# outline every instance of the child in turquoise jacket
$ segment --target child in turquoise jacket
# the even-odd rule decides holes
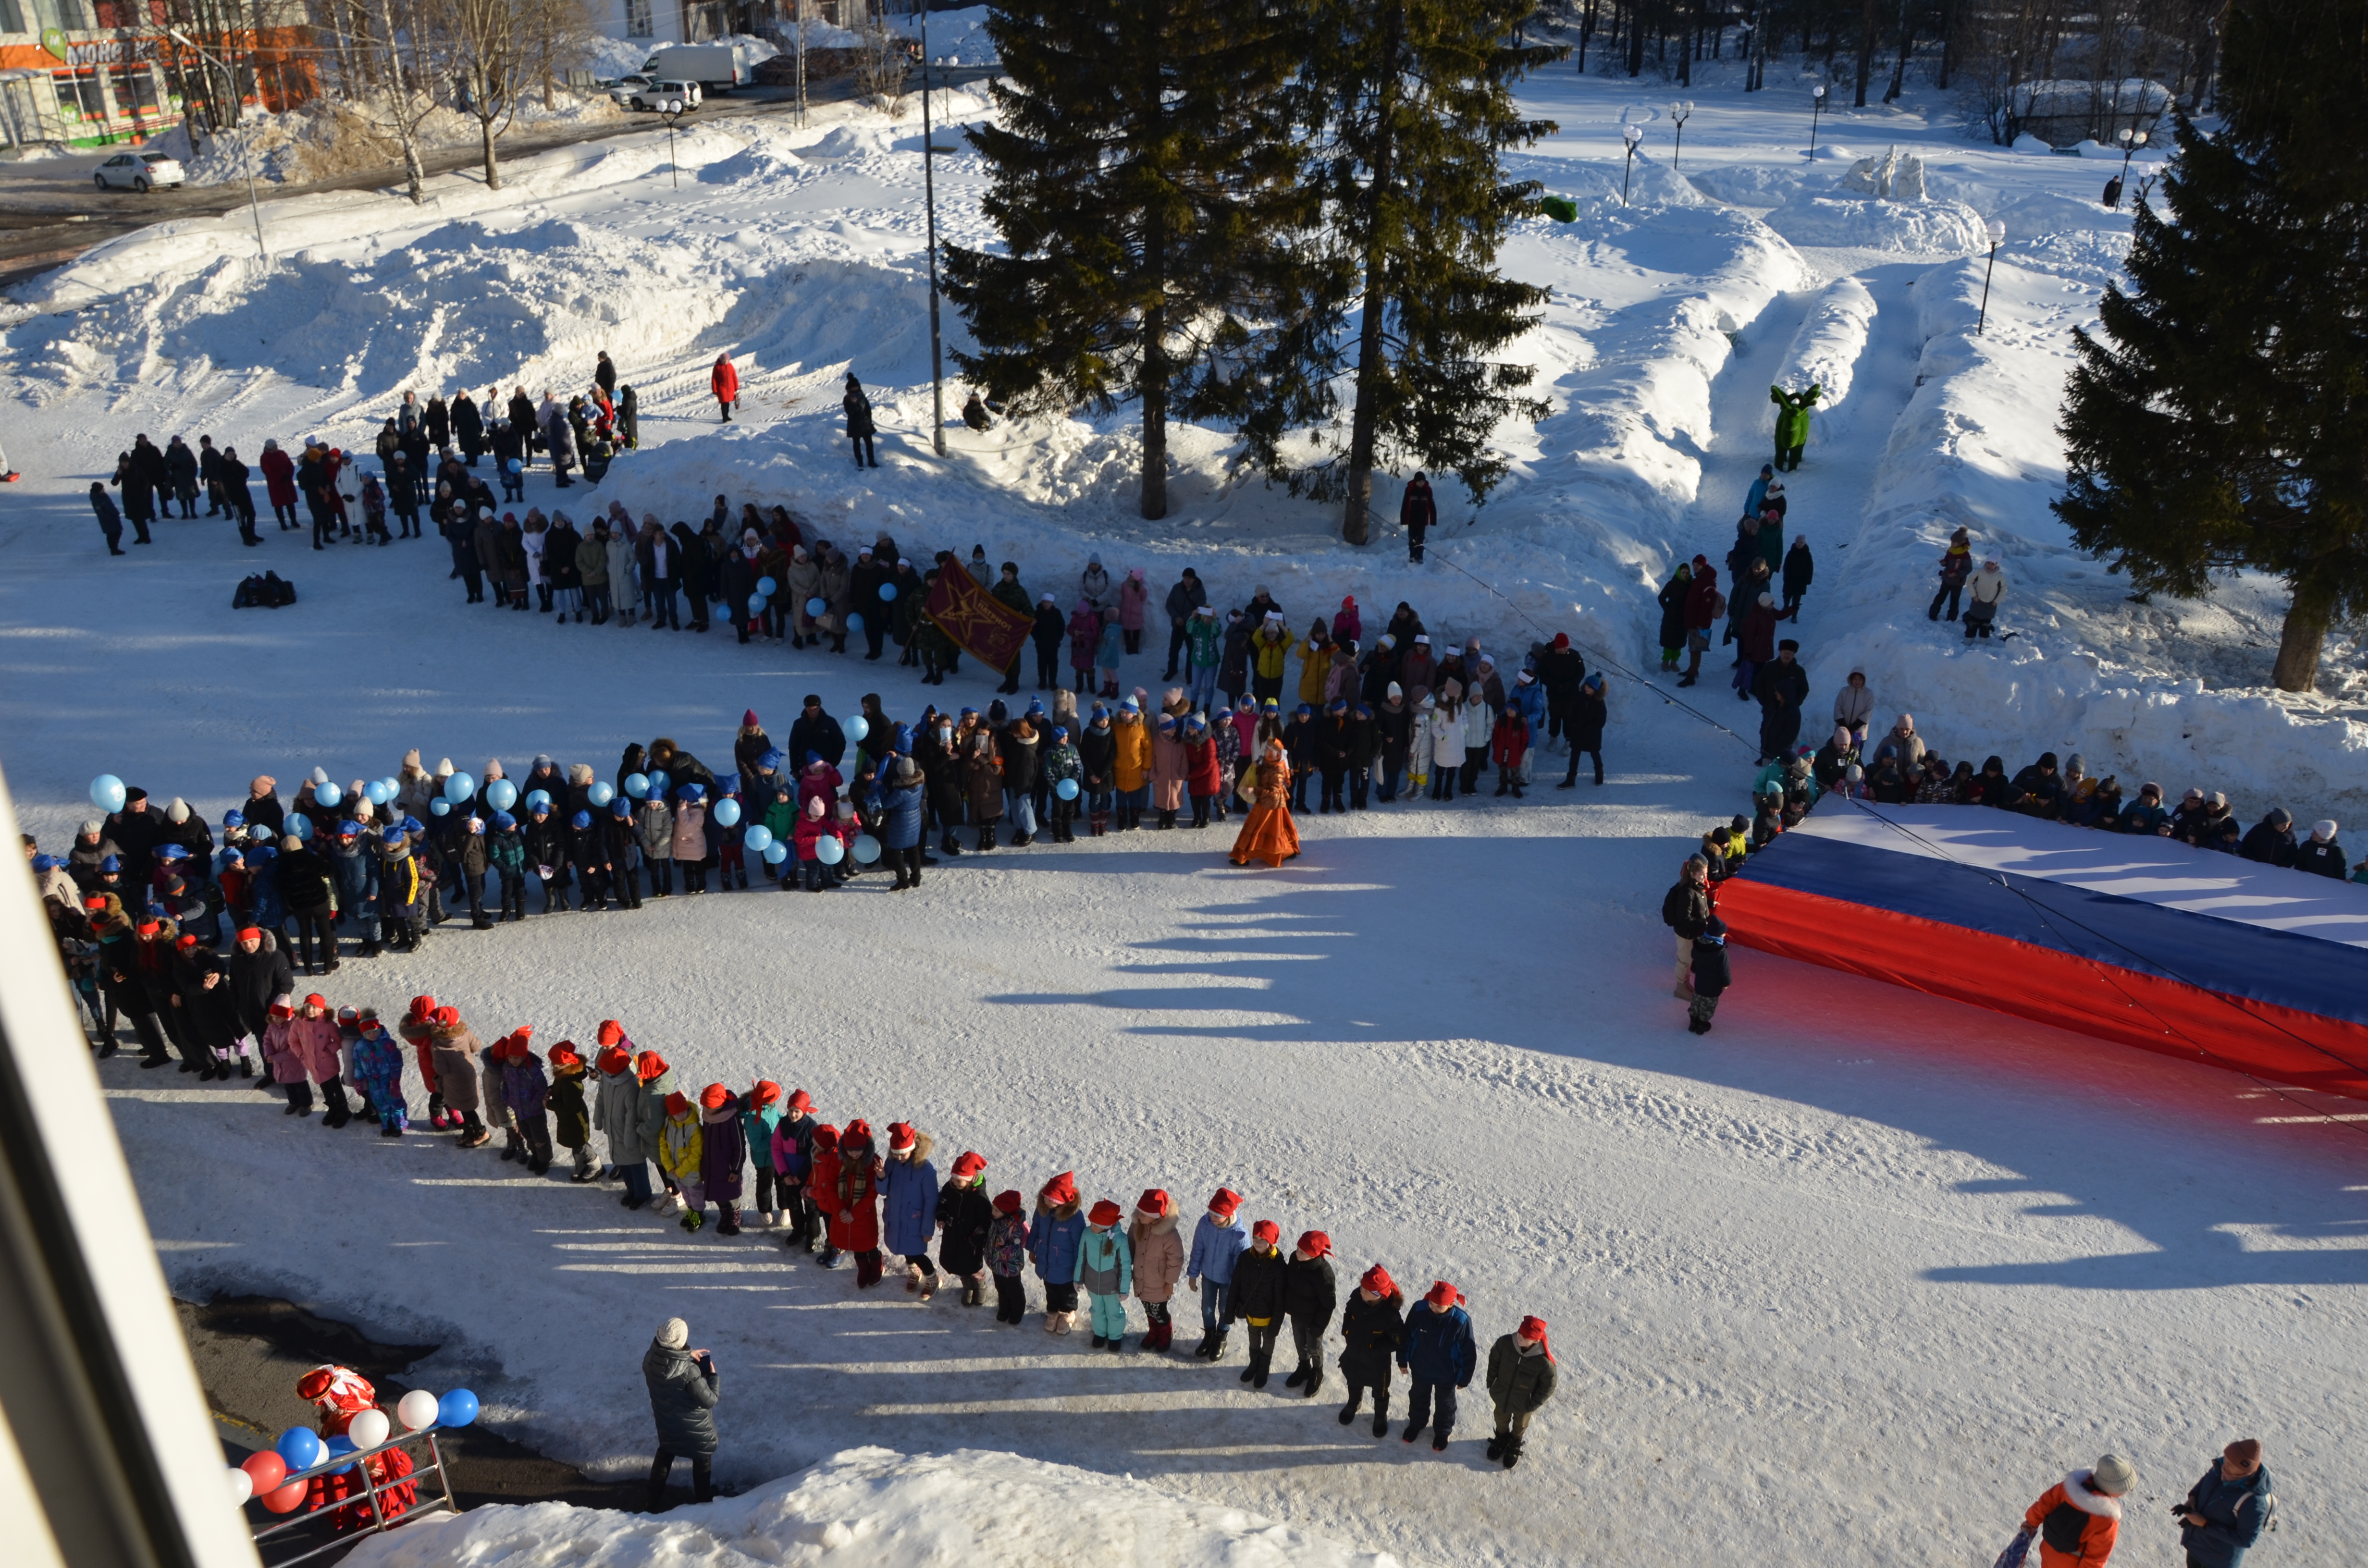
[[[1126,1235],[1118,1228],[1125,1216],[1122,1208],[1111,1199],[1098,1201],[1087,1216],[1087,1229],[1077,1248],[1075,1280],[1089,1298],[1094,1349],[1121,1350],[1126,1325],[1125,1298],[1133,1290],[1132,1246]]]

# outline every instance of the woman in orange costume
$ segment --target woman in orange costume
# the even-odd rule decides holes
[[[1280,741],[1269,741],[1258,757],[1255,801],[1229,857],[1235,865],[1246,865],[1255,858],[1277,868],[1300,853],[1299,838],[1289,809],[1291,769]]]

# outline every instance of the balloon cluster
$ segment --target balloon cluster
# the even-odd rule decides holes
[[[373,1408],[356,1413],[348,1422],[347,1432],[324,1440],[310,1427],[291,1427],[279,1435],[272,1449],[256,1452],[226,1472],[226,1483],[235,1506],[255,1498],[271,1514],[289,1514],[303,1505],[310,1483],[302,1474],[344,1455],[370,1451],[389,1441],[399,1420],[405,1435],[471,1425],[479,1414],[479,1400],[471,1391],[457,1388],[439,1397],[426,1391],[412,1391],[398,1401],[392,1420],[385,1411]],[[355,1468],[349,1462],[328,1472],[344,1476]]]

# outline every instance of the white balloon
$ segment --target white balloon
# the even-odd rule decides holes
[[[396,1414],[405,1430],[411,1432],[420,1431],[435,1425],[438,1413],[438,1401],[435,1394],[424,1390],[416,1390],[403,1396],[396,1408]]]
[[[348,1424],[347,1434],[357,1449],[369,1449],[386,1442],[391,1433],[391,1422],[384,1411],[373,1408],[358,1413]]]
[[[226,1471],[226,1485],[233,1506],[242,1506],[254,1496],[252,1477],[243,1468],[230,1466]]]

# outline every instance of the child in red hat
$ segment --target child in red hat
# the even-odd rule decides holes
[[[1548,1343],[1547,1324],[1535,1315],[1524,1317],[1514,1333],[1502,1336],[1492,1346],[1485,1382],[1495,1407],[1495,1435],[1486,1450],[1489,1459],[1499,1460],[1506,1470],[1514,1468],[1520,1456],[1527,1426],[1531,1416],[1550,1400],[1555,1389],[1557,1369]]]
[[[985,1251],[986,1267],[995,1284],[997,1299],[996,1322],[1017,1326],[1024,1323],[1027,1307],[1024,1270],[1028,1262],[1030,1225],[1022,1211],[1025,1203],[1020,1192],[1014,1188],[999,1194],[993,1201],[994,1218],[988,1231]]]
[[[573,1041],[564,1040],[551,1048],[547,1059],[551,1067],[547,1100],[556,1142],[570,1151],[573,1165],[570,1180],[580,1185],[595,1180],[595,1164],[590,1149],[590,1118],[586,1096],[587,1067]]]
[[[739,1208],[746,1151],[742,1119],[743,1107],[738,1096],[719,1082],[703,1088],[700,1101],[700,1149],[698,1176],[701,1198],[718,1206],[718,1234],[734,1236],[740,1233]]]
[[[1241,1199],[1231,1190],[1221,1187],[1212,1197],[1196,1227],[1186,1267],[1188,1283],[1201,1293],[1204,1335],[1194,1352],[1196,1358],[1222,1360],[1231,1318],[1225,1305],[1237,1262],[1247,1244],[1247,1234],[1235,1218]]]
[[[1373,1393],[1372,1437],[1386,1437],[1392,1362],[1404,1342],[1405,1299],[1384,1267],[1377,1263],[1366,1271],[1347,1301],[1342,1316],[1344,1347],[1339,1364],[1348,1385],[1348,1400],[1338,1418],[1343,1426],[1352,1422],[1359,1414],[1364,1391],[1370,1386]]]
[[[1074,1173],[1064,1171],[1041,1187],[1030,1230],[1029,1252],[1046,1291],[1046,1333],[1064,1335],[1073,1329],[1077,1309],[1077,1256],[1087,1225]]]
[[[1447,1281],[1438,1281],[1408,1314],[1397,1362],[1410,1376],[1408,1418],[1403,1439],[1411,1444],[1437,1413],[1432,1449],[1442,1452],[1448,1444],[1457,1411],[1456,1392],[1467,1387],[1476,1369],[1476,1348],[1468,1314],[1462,1306],[1459,1290]]]
[[[1285,1308],[1293,1335],[1299,1365],[1285,1385],[1300,1388],[1305,1396],[1313,1399],[1323,1382],[1323,1341],[1338,1302],[1338,1283],[1329,1258],[1330,1242],[1325,1232],[1310,1231],[1303,1234],[1285,1267]]]
[[[962,1304],[967,1307],[983,1304],[986,1283],[988,1241],[996,1213],[985,1190],[985,1158],[967,1150],[953,1161],[951,1176],[937,1195],[936,1218],[940,1229],[939,1263],[962,1280]]]
[[[1094,1349],[1122,1350],[1126,1326],[1125,1298],[1133,1289],[1133,1250],[1126,1235],[1117,1229],[1125,1212],[1116,1201],[1105,1199],[1097,1202],[1087,1215],[1087,1228],[1077,1247],[1076,1282],[1089,1299]]]
[[[1171,1344],[1173,1328],[1169,1309],[1176,1283],[1182,1272],[1185,1254],[1175,1204],[1166,1191],[1153,1187],[1140,1195],[1126,1237],[1133,1253],[1134,1293],[1143,1303],[1150,1324],[1138,1347],[1146,1351],[1167,1351]]]
[[[781,1087],[769,1080],[757,1080],[743,1098],[742,1127],[750,1164],[755,1169],[753,1204],[756,1223],[762,1229],[779,1225],[783,1200],[773,1153],[774,1136],[783,1114]]]
[[[813,1113],[813,1102],[806,1091],[800,1089],[791,1093],[773,1131],[772,1162],[785,1223],[784,1248],[811,1255],[822,1244],[822,1211],[814,1200],[812,1176],[814,1135],[820,1124]]]
[[[1280,1228],[1273,1221],[1259,1221],[1250,1228],[1250,1245],[1235,1263],[1227,1300],[1227,1319],[1242,1319],[1248,1326],[1248,1362],[1239,1379],[1258,1390],[1265,1387],[1273,1351],[1285,1313],[1287,1265],[1279,1249]]]
[[[683,1211],[680,1222],[684,1230],[696,1233],[704,1224],[704,1193],[700,1180],[703,1142],[699,1111],[683,1093],[671,1091],[663,1101],[666,1119],[660,1136],[657,1161],[675,1188]]]

